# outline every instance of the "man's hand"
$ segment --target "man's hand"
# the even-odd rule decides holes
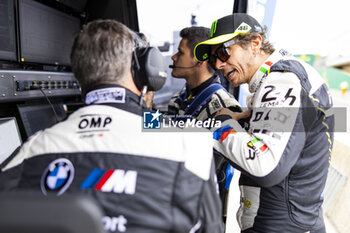
[[[233,112],[226,108],[223,108],[217,112],[215,116],[216,117],[220,115],[227,115],[231,117],[233,119],[237,120],[249,117],[251,113],[251,110],[249,110],[242,112]]]

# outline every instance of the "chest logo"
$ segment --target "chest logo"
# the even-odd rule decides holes
[[[107,170],[99,169],[95,168],[88,176],[81,185],[81,189],[94,189],[98,191],[107,192],[112,192],[120,194],[125,193],[123,194],[133,195],[136,190],[137,178],[138,174],[137,171],[131,170],[113,169]]]
[[[74,168],[71,162],[67,159],[63,158],[60,158],[53,161],[48,165],[43,174],[41,178],[41,189],[43,193],[43,194],[47,195],[49,193],[55,193],[57,196],[61,195],[68,189],[72,182],[74,177]]]

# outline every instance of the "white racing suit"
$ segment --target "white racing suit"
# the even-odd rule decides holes
[[[260,232],[264,233],[279,232],[297,233],[308,232],[325,232],[322,212],[323,192],[325,185],[333,143],[334,115],[327,115],[332,104],[327,87],[318,73],[310,66],[296,59],[284,50],[276,50],[263,64],[254,75],[249,84],[249,88],[252,95],[248,97],[247,105],[252,110],[248,125],[243,129],[237,121],[231,120],[224,121],[221,128],[214,131],[214,148],[227,157],[235,167],[242,171],[239,183],[241,194],[241,202],[237,217],[242,232]]]
[[[112,97],[112,103],[104,103],[94,104],[81,108],[70,115],[68,119],[34,135],[25,143],[17,155],[2,171],[0,175],[0,190],[26,190],[35,191],[46,195],[50,194],[61,195],[78,193],[92,196],[102,206],[106,216],[102,219],[107,232],[123,232],[127,233],[140,232],[146,233],[185,232],[195,232],[218,233],[223,232],[223,225],[221,217],[221,205],[217,190],[215,179],[215,173],[212,156],[212,140],[211,133],[188,133],[142,132],[142,109],[139,105],[139,97],[124,88],[112,86],[105,89],[96,89],[89,100],[99,102],[99,98]]]

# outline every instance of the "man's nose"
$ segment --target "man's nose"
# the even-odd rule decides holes
[[[226,65],[227,63],[226,62],[222,62],[220,59],[216,59],[215,65],[216,69],[220,69],[219,70],[223,69]]]

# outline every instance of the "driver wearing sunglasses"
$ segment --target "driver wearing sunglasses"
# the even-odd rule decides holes
[[[299,60],[284,49],[276,49],[265,38],[266,32],[254,18],[244,13],[235,13],[213,21],[210,39],[198,43],[194,50],[195,57],[199,62],[208,60],[211,65],[221,72],[234,87],[247,82],[251,94],[247,99],[248,112],[242,113],[233,113],[226,109],[221,111],[216,117],[226,118],[222,123],[223,127],[213,130],[214,148],[227,158],[234,167],[241,171],[240,182],[241,201],[237,216],[238,222],[243,233],[263,232],[326,233],[323,217],[322,205],[323,201],[323,191],[325,186],[333,143],[334,115],[325,112],[333,107],[327,86],[320,75],[310,66]],[[236,121],[250,113],[249,123],[244,128]]]
[[[227,42],[226,42],[219,46],[214,50],[215,52],[210,55],[209,59],[209,63],[215,71],[216,69],[217,71],[216,64],[216,60],[218,59],[222,62],[226,62],[230,57],[231,55],[229,50],[228,47],[234,44],[235,44],[235,40],[233,39]]]

